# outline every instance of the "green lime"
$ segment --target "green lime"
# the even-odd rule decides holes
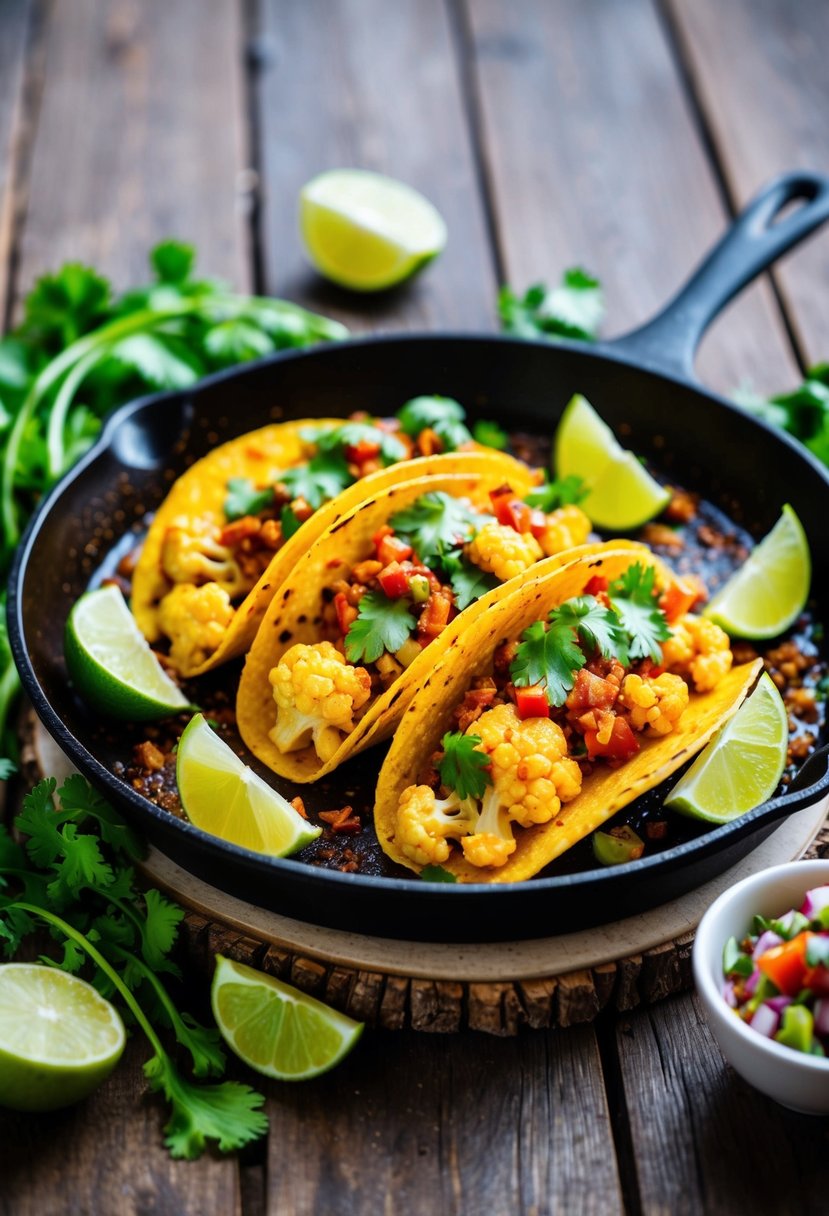
[[[85,1098],[105,1080],[120,1059],[126,1040],[124,1026],[116,1009],[87,982],[55,968],[39,964],[13,963],[0,965],[0,1104],[16,1110],[40,1112],[57,1109]]]
[[[703,614],[718,623],[729,635],[752,639],[774,638],[788,628],[802,612],[809,593],[811,577],[811,560],[808,542],[801,523],[792,507],[786,503],[775,526],[750,554],[745,562],[705,607]]]
[[[65,656],[70,675],[80,695],[102,713],[135,721],[149,720],[179,713],[188,708],[189,703],[179,688],[165,672],[141,633],[120,592],[113,584],[82,595],[75,604],[68,619],[65,634]]]
[[[288,801],[241,761],[233,751],[209,726],[200,712],[192,717],[178,744],[176,773],[179,792],[184,809],[193,824],[212,835],[257,852],[275,856],[285,856],[298,850],[320,835],[322,829],[303,818]]]
[[[589,491],[581,505],[596,527],[617,532],[629,531],[640,526],[659,513],[669,501],[670,493],[651,476],[633,453],[622,448],[611,431],[584,396],[577,394],[568,403],[557,428],[554,447],[555,469],[557,477],[575,476],[582,479]]]
[[[428,200],[406,184],[372,172],[352,168],[325,172],[306,184],[300,192],[300,227],[309,257],[320,273],[340,285],[359,291],[374,291],[391,287],[407,279],[441,252],[446,242],[446,226],[440,214]]]
[[[718,824],[729,822],[764,802],[776,789],[786,764],[788,740],[787,712],[779,692],[768,674],[764,672],[752,693],[701,753],[669,794],[665,805],[690,817]]]
[[[302,1080],[312,1078],[332,1068],[350,1052],[362,1033],[364,1024],[353,1020],[291,986],[254,969],[217,955],[211,994],[212,1009],[217,1024],[228,1046],[248,1065],[264,1075],[282,1080]]]

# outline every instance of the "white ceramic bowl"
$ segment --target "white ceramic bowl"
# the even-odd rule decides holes
[[[723,982],[722,957],[724,943],[733,935],[740,941],[750,929],[754,914],[776,917],[800,905],[807,889],[829,884],[829,859],[783,864],[747,877],[720,895],[704,915],[697,932],[693,950],[693,967],[695,982],[712,1031],[725,1057],[742,1077],[759,1090],[792,1110],[808,1114],[829,1114],[829,1059],[806,1055],[763,1036],[744,1023],[727,1004],[721,992]]]

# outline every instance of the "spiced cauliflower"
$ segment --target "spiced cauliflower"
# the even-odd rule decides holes
[[[586,542],[591,532],[591,522],[582,509],[576,505],[566,505],[547,514],[547,524],[538,537],[542,550],[546,556],[551,556],[565,551]]]
[[[235,614],[228,592],[216,583],[212,582],[200,586],[184,583],[176,585],[159,603],[159,625],[162,631],[171,641],[169,656],[175,667],[184,672],[192,671],[206,661],[219,647]]]
[[[631,727],[639,732],[648,729],[658,735],[666,735],[674,730],[689,701],[688,687],[681,676],[665,672],[654,677],[629,674],[623,680],[618,701],[628,709],[628,720]]]
[[[277,721],[269,736],[281,752],[286,753],[312,745],[323,764],[334,755],[342,742],[343,735],[354,729],[354,716],[365,704],[371,692],[370,676],[364,668],[349,665],[343,656],[329,641],[312,644],[295,644],[268,674],[277,708]]]
[[[243,572],[230,547],[220,543],[220,529],[207,519],[186,520],[177,518],[167,529],[161,546],[161,567],[164,574],[173,584],[188,584],[197,585],[216,583],[233,598],[247,593],[256,581]]]
[[[717,624],[707,618],[688,613],[671,626],[672,636],[662,644],[663,664],[665,668],[692,681],[696,692],[707,692],[714,688],[732,667],[733,657],[728,636]]]
[[[502,583],[526,571],[544,556],[541,545],[531,533],[520,533],[508,526],[493,522],[484,525],[469,544],[466,551],[470,561],[486,572],[494,574]]]

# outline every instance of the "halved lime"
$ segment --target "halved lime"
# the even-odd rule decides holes
[[[440,253],[446,242],[446,226],[438,211],[427,199],[406,184],[370,171],[341,168],[321,174],[306,184],[300,192],[300,227],[309,257],[320,273],[338,284],[359,291],[382,290],[404,281]]]
[[[193,824],[211,834],[254,851],[274,856],[285,856],[298,850],[320,835],[322,829],[305,820],[282,796],[240,760],[230,747],[214,732],[200,713],[193,716],[178,744],[176,773],[179,792],[184,809]]]
[[[790,626],[802,612],[809,594],[811,575],[811,560],[809,546],[802,524],[791,506],[786,503],[775,526],[750,554],[745,562],[704,608],[703,614],[716,622],[730,635],[751,639],[765,639],[777,636]]]
[[[118,588],[112,584],[82,595],[75,604],[68,619],[65,634],[65,656],[70,675],[80,695],[102,713],[137,721],[159,718],[179,713],[188,708],[189,702],[177,685],[165,672],[141,633]]]
[[[293,987],[254,969],[217,955],[211,994],[212,1009],[217,1024],[228,1046],[248,1065],[264,1075],[282,1080],[302,1080],[312,1078],[332,1068],[350,1052],[362,1033],[363,1025]]]
[[[691,817],[718,824],[729,822],[764,802],[776,789],[786,764],[788,740],[787,714],[781,695],[768,674],[763,673],[754,691],[702,752],[669,794],[664,805]]]
[[[86,1097],[105,1080],[120,1059],[126,1040],[124,1025],[116,1009],[89,984],[73,975],[42,964],[12,963],[0,965],[0,1104],[16,1110],[41,1112],[65,1107]]]
[[[660,512],[670,499],[670,493],[653,478],[633,453],[622,448],[609,428],[585,397],[577,393],[568,403],[557,428],[554,446],[555,471],[558,477],[576,476],[582,479],[589,491],[581,505],[596,527],[619,532],[635,529]]]

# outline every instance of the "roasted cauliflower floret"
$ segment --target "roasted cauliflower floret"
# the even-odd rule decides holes
[[[404,855],[419,865],[440,864],[448,859],[450,851],[449,839],[460,839],[473,829],[479,818],[478,805],[474,799],[460,799],[456,793],[444,800],[437,799],[433,790],[428,785],[413,785],[406,788],[400,796],[395,839]]]
[[[342,736],[354,728],[354,714],[365,705],[371,690],[370,676],[364,668],[349,665],[343,656],[329,641],[313,644],[297,644],[289,649],[269,674],[277,709],[276,725],[268,734],[281,753],[295,751],[312,744],[320,760],[325,762],[332,757],[342,742]]]
[[[486,572],[493,573],[502,583],[521,574],[544,556],[541,546],[532,533],[520,533],[508,526],[493,522],[484,525],[469,544],[466,551],[469,560]]]
[[[586,542],[591,531],[591,522],[582,509],[576,505],[566,505],[548,514],[547,525],[538,538],[545,556],[551,556]]]
[[[200,586],[184,583],[176,585],[159,603],[159,624],[162,631],[171,641],[170,659],[179,670],[190,671],[199,666],[218,649],[235,614],[229,595],[225,589],[214,582]]]
[[[215,583],[225,590],[231,598],[246,594],[256,581],[243,573],[230,548],[219,542],[220,529],[207,519],[187,520],[179,517],[167,529],[161,546],[161,566],[164,574],[173,584],[186,583],[197,585]]]
[[[644,677],[634,674],[627,675],[622,684],[619,700],[628,710],[628,721],[633,730],[642,731],[648,728],[655,734],[664,735],[672,732],[689,702],[688,687],[682,677],[675,674],[663,673],[655,677]]]
[[[481,737],[480,750],[490,757],[492,786],[485,791],[482,818],[486,815],[489,803],[496,800],[511,820],[525,827],[547,822],[557,814],[563,802],[571,801],[581,790],[582,774],[577,762],[568,756],[566,739],[560,727],[548,718],[521,719],[512,704],[503,704],[485,712],[466,732]],[[486,830],[482,823],[478,830]]]
[[[692,681],[696,692],[706,692],[714,688],[732,666],[733,657],[728,636],[718,625],[706,618],[693,614],[686,614],[671,626],[673,635],[662,644],[663,664],[667,669]]]

